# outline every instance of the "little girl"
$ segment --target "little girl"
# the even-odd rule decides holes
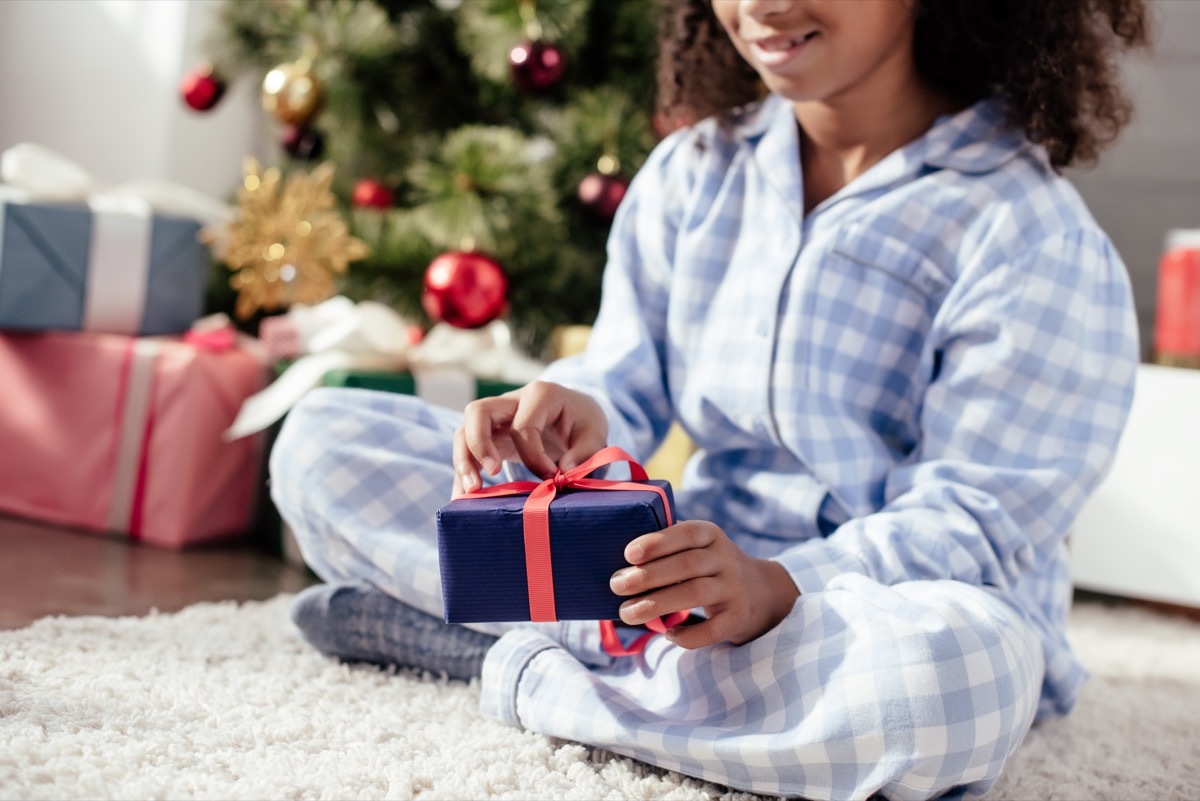
[[[1122,261],[1059,170],[1094,157],[1129,118],[1114,58],[1147,40],[1144,0],[715,0],[670,4],[662,54],[667,111],[695,122],[666,137],[636,177],[613,223],[600,312],[586,353],[551,365],[539,381],[455,415],[404,396],[349,390],[315,390],[290,415],[272,454],[273,496],[315,570],[329,582],[297,597],[292,616],[312,644],[342,658],[418,666],[464,679],[480,675],[483,712],[515,726],[590,744],[737,789],[813,799],[977,795],[987,792],[1035,719],[1069,712],[1086,677],[1063,636],[1071,592],[1064,536],[1110,464],[1131,400],[1138,348],[1130,288]],[[607,657],[594,622],[444,625],[433,513],[452,493],[496,482],[504,462],[548,477],[615,443],[641,459],[652,453],[675,420],[698,445],[676,494],[680,524],[633,540],[612,583],[626,625],[692,609],[702,622],[671,629],[635,658]]]

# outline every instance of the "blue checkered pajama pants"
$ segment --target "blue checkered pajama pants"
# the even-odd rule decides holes
[[[717,645],[688,652],[659,637],[639,657],[614,659],[603,653],[595,622],[480,624],[471,627],[500,637],[484,662],[481,707],[491,717],[555,737],[579,741],[740,790],[813,799],[975,797],[987,792],[1033,721],[1043,676],[1042,647],[1018,613],[984,589],[955,582],[926,581],[884,586],[850,572],[834,579],[823,592],[801,596],[782,624],[745,646]],[[434,513],[449,497],[452,480],[451,438],[461,416],[406,396],[355,390],[322,389],[312,392],[290,413],[271,454],[272,496],[314,570],[328,581],[362,579],[429,614],[442,615]]]

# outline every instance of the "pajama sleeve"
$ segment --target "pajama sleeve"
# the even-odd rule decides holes
[[[998,265],[979,264],[965,272],[933,321],[934,372],[918,412],[922,438],[906,460],[894,466],[886,480],[884,505],[875,513],[849,520],[829,535],[794,546],[778,556],[803,594],[818,591],[837,573],[860,572],[885,585],[920,579],[949,579],[1010,589],[1026,571],[1038,568],[1058,548],[1081,507],[1109,468],[1131,403],[1138,352],[1136,325],[1126,271],[1105,235],[1092,227],[1049,237],[1019,257]]]
[[[661,142],[632,181],[614,219],[607,246],[607,260],[602,287],[602,303],[585,352],[550,364],[542,378],[588,394],[601,404],[609,421],[609,443],[620,446],[642,461],[649,457],[664,437],[673,417],[668,387],[665,342],[668,294],[678,222],[689,186],[679,151],[685,147],[682,130]]]

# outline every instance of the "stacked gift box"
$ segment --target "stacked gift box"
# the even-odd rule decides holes
[[[428,377],[402,369],[380,369],[341,368],[325,371],[320,380],[320,386],[372,390],[419,396],[435,402],[439,395],[438,389],[430,389],[430,385],[440,388],[441,382],[429,382]],[[273,506],[267,504],[264,526],[264,542],[267,549],[282,556],[285,562],[293,567],[304,570],[308,569],[294,536],[287,525],[281,520]],[[518,388],[518,384],[494,380],[469,378],[469,397],[464,396],[461,403],[449,400],[444,404],[458,408],[471,399],[497,395]],[[272,441],[278,430],[278,424],[274,424],[268,432],[268,438]],[[280,372],[286,369],[286,362],[276,366]]]
[[[155,210],[147,200],[128,195],[95,193],[76,200],[48,200],[10,185],[0,195],[0,384],[5,395],[0,414],[0,512],[171,548],[247,534],[252,524],[261,476],[261,437],[228,442],[223,436],[245,398],[260,390],[267,381],[265,358],[226,324],[198,328],[211,262],[207,247],[199,241],[200,219]],[[46,166],[39,152],[19,161],[4,153],[5,180],[29,166]],[[73,176],[73,172],[52,166],[47,174]]]
[[[414,395],[439,406],[460,410],[476,398],[494,396],[519,388],[537,375],[544,365],[521,354],[513,346],[505,322],[498,320],[476,329],[459,329],[440,322],[427,332],[412,324],[389,307],[370,301],[353,302],[340,295],[315,305],[294,304],[286,313],[263,318],[259,328],[260,339],[274,366],[276,377],[272,385],[247,400],[230,430],[234,436],[264,432],[272,442],[287,411],[309,390],[321,386]],[[296,540],[265,496],[265,518],[261,528],[263,544],[293,567],[306,568]]]

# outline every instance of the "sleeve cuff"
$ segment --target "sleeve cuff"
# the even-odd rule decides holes
[[[822,591],[833,578],[844,573],[868,574],[865,563],[855,556],[826,539],[812,540],[792,548],[772,558],[786,569],[802,595]]]
[[[636,439],[632,428],[605,393],[597,390],[593,387],[569,385],[569,388],[582,392],[588,395],[599,404],[604,413],[608,423],[608,444],[619,447],[640,459],[646,458],[638,453]]]

